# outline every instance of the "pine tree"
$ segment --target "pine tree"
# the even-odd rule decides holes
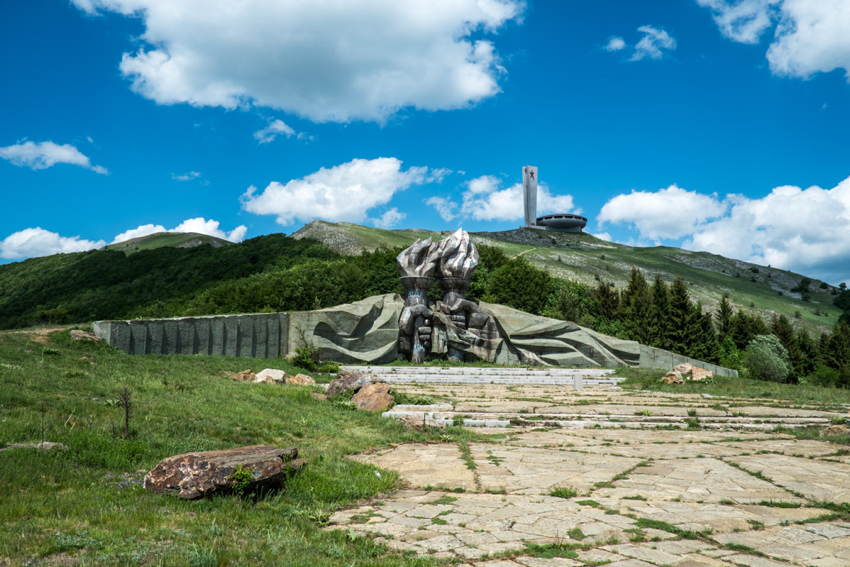
[[[839,321],[834,328],[830,336],[824,356],[824,361],[826,365],[837,370],[842,370],[846,371],[850,370],[850,324],[843,321]]]
[[[799,329],[797,333],[796,341],[801,354],[800,363],[800,368],[801,376],[806,376],[815,371],[818,363],[818,347],[807,331],[803,329]]]
[[[597,287],[594,289],[593,296],[596,306],[596,315],[607,322],[614,321],[618,319],[620,308],[620,298],[618,293],[612,284],[608,282],[600,281]]]
[[[715,315],[716,321],[716,329],[720,339],[724,339],[729,336],[732,332],[734,313],[731,303],[730,303],[728,295],[724,295],[722,298]]]
[[[638,269],[632,268],[629,282],[621,297],[621,313],[628,337],[641,343],[648,344],[650,339],[649,332],[649,322],[651,310],[651,301],[648,285],[644,276]]]
[[[668,343],[671,351],[682,354],[686,354],[692,342],[689,337],[689,333],[694,332],[690,325],[692,316],[693,306],[690,300],[685,282],[680,278],[676,278],[670,288],[670,320]]]
[[[649,329],[650,345],[665,349],[668,349],[670,345],[670,299],[668,287],[658,274],[656,276],[651,289],[652,304],[650,316]]]

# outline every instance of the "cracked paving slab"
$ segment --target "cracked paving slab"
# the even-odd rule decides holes
[[[803,502],[800,498],[764,480],[757,478],[718,459],[712,458],[695,458],[690,459],[667,460],[654,462],[648,466],[636,469],[627,478],[615,481],[613,487],[601,488],[592,494],[597,497],[622,499],[629,496],[640,495],[650,500],[681,500],[689,502],[704,502],[717,503],[728,500],[737,503],[757,503],[763,501]]]
[[[392,548],[426,554],[440,553],[472,559],[491,554],[524,549],[527,543],[542,545],[568,541],[589,544],[628,539],[631,531],[637,529],[635,520],[590,506],[583,506],[572,500],[546,496],[476,494],[406,490],[398,493],[389,501],[338,512],[330,518],[330,529],[346,528],[356,533],[372,534]],[[676,537],[666,531],[645,530],[651,538],[669,539]]]
[[[776,484],[816,501],[838,503],[850,503],[850,464],[772,454],[758,454],[748,456],[732,457],[728,459],[749,471],[764,475]]]
[[[723,534],[715,539],[721,543],[752,548],[770,557],[790,562],[795,565],[802,565],[814,567],[845,567],[850,564],[850,522],[827,522],[823,523],[769,528],[765,530]]]

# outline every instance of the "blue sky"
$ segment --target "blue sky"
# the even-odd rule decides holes
[[[4,206],[0,221],[1,261],[88,248],[159,229],[195,230],[239,240],[273,232],[290,233],[315,217],[402,228],[501,230],[518,226],[522,212],[516,186],[522,164],[538,165],[548,209],[580,212],[590,219],[589,231],[626,244],[683,246],[802,271],[836,283],[850,277],[850,180],[850,142],[846,133],[850,117],[850,40],[840,30],[850,29],[850,3],[843,0],[518,1],[514,0],[332,1],[308,10],[293,0],[229,2],[222,0],[28,0],[0,4],[0,55],[5,72],[0,97],[0,185]]]

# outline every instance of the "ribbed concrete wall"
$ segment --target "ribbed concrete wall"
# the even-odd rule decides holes
[[[679,364],[686,363],[714,372],[718,376],[735,377],[739,376],[737,370],[727,368],[681,355],[661,349],[644,345],[640,345],[640,356],[639,367],[663,369],[664,370],[669,370]]]
[[[288,354],[289,315],[284,313],[232,315],[129,321],[101,321],[94,323],[95,334],[104,339],[112,346],[130,354],[201,354],[245,357],[276,358]]]

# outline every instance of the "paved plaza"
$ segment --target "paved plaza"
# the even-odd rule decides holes
[[[396,379],[393,388],[410,396],[440,400],[428,406],[396,406],[387,416],[425,424],[464,423],[483,436],[469,443],[405,444],[351,457],[399,474],[405,488],[332,515],[329,529],[346,529],[356,535],[371,536],[393,548],[446,559],[457,565],[483,567],[536,567],[592,565],[619,567],[799,566],[836,567],[850,565],[850,460],[845,447],[818,440],[803,440],[775,432],[775,427],[823,426],[847,417],[848,408],[826,408],[776,401],[694,395],[623,391],[607,376],[595,384],[592,376],[579,385],[560,376],[546,378],[543,384],[522,383],[521,379],[472,380],[467,369],[462,382]]]

